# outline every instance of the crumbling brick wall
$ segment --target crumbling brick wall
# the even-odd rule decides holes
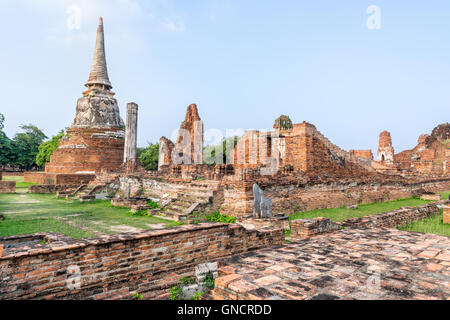
[[[265,195],[272,200],[274,213],[285,213],[290,214],[296,212],[327,208],[336,208],[344,206],[393,200],[421,195],[424,191],[431,192],[439,192],[450,190],[450,179],[445,178],[434,180],[423,180],[419,182],[372,181],[346,182],[345,180],[334,182],[312,183],[302,184],[297,180],[283,177],[278,180],[272,178],[265,181],[247,181],[229,183],[224,186],[224,202],[220,207],[222,213],[239,217],[251,215],[252,211],[253,199],[252,187],[254,182],[258,182],[264,190]]]
[[[248,230],[239,225],[217,224],[205,224],[185,226],[169,229],[148,231],[137,234],[123,234],[95,239],[51,241],[45,244],[40,243],[25,247],[5,248],[0,259],[0,299],[131,299],[133,292],[138,292],[148,299],[154,299],[165,295],[172,286],[177,285],[183,276],[193,276],[195,266],[202,263],[215,261],[226,256],[282,244],[284,240],[284,230]],[[79,278],[74,278],[72,271],[78,271]],[[80,287],[73,287],[74,281]]]
[[[368,160],[374,160],[373,154],[371,150],[350,150],[349,152],[352,156],[357,158],[357,157]]]
[[[61,191],[71,190],[75,190],[79,187],[78,183],[77,185],[52,185],[46,184],[44,185],[32,185],[28,187],[28,192],[31,194],[54,194]]]
[[[402,227],[414,222],[429,218],[441,212],[437,203],[433,203],[419,207],[405,207],[397,210],[360,218],[354,218],[345,220],[342,225],[346,227],[372,228],[377,227],[391,228]]]
[[[88,184],[96,178],[96,175],[92,174],[54,174],[42,172],[25,172],[24,177],[24,181],[42,185],[48,184],[51,185],[73,185]]]

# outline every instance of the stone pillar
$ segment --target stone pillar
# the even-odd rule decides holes
[[[128,171],[134,171],[136,167],[137,155],[137,129],[138,109],[138,105],[134,103],[128,103],[127,106],[127,113],[126,134],[125,138],[124,159],[124,163],[126,163]]]

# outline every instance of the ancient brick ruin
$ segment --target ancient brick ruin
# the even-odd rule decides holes
[[[120,116],[118,104],[114,96],[108,74],[105,54],[103,20],[100,18],[98,29],[93,61],[88,81],[85,85],[87,88],[82,97],[78,99],[75,118],[71,126],[60,141],[58,149],[54,151],[49,162],[46,166],[41,178],[35,177],[35,180],[29,180],[25,177],[27,182],[48,181],[55,181],[54,176],[60,174],[73,174],[75,179],[78,174],[95,174],[105,171],[113,171],[118,169],[123,165],[124,139],[124,123]]]
[[[72,240],[60,235],[44,234],[2,239],[7,246],[0,255],[0,270],[10,281],[0,289],[0,299],[64,299],[69,298],[110,299],[127,299],[135,292],[145,292],[147,298],[167,298],[167,289],[176,284],[181,275],[190,275],[201,264],[220,261],[225,263],[212,296],[216,298],[270,298],[264,286],[274,284],[272,291],[284,298],[303,298],[313,296],[322,284],[320,277],[316,285],[306,284],[304,294],[293,294],[289,273],[301,273],[315,278],[319,273],[307,266],[299,272],[286,256],[302,254],[320,269],[332,269],[331,257],[326,264],[309,255],[319,252],[322,260],[330,258],[320,249],[327,234],[339,247],[327,248],[334,250],[345,247],[352,254],[361,257],[359,238],[365,238],[367,250],[376,250],[367,243],[380,236],[386,249],[394,245],[389,242],[392,236],[415,257],[420,251],[411,244],[414,239],[422,241],[423,237],[379,228],[390,228],[437,215],[443,203],[445,222],[449,219],[448,202],[398,210],[377,215],[346,220],[339,224],[324,218],[297,220],[291,224],[292,240],[314,239],[284,247],[284,229],[290,228],[288,215],[294,212],[386,201],[450,190],[450,173],[447,166],[450,156],[450,124],[437,126],[430,135],[421,135],[416,148],[395,154],[391,134],[385,131],[380,134],[376,159],[371,150],[344,150],[331,142],[312,124],[307,122],[295,123],[286,115],[278,116],[271,131],[248,130],[226,154],[217,154],[215,163],[204,163],[204,126],[196,104],[189,105],[175,141],[164,137],[160,138],[158,171],[145,171],[137,159],[138,104],[128,103],[126,126],[121,118],[107,70],[102,19],[100,19],[93,62],[86,90],[78,101],[74,122],[60,142],[43,173],[25,172],[25,181],[39,183],[28,188],[30,193],[53,193],[58,197],[86,201],[97,199],[110,199],[113,206],[130,207],[132,212],[146,211],[150,214],[187,223],[181,227],[83,240]],[[79,290],[68,290],[61,272],[75,263],[84,264],[84,286]],[[252,258],[255,250],[273,247],[264,253],[280,273],[277,277],[268,270],[260,277],[250,264],[263,265],[260,259]],[[237,224],[197,224],[198,213],[216,213],[237,217]],[[442,269],[448,256],[440,249],[433,263]],[[16,184],[0,181],[0,192],[13,192]],[[441,298],[447,291],[438,287],[432,294]],[[345,287],[339,276],[345,272],[333,270],[340,286]],[[251,281],[243,280],[246,271],[255,272]],[[433,238],[427,243],[440,243],[449,239]],[[385,250],[386,259],[396,261],[389,250]],[[340,238],[336,233],[341,227],[348,227]],[[276,257],[277,252],[285,252],[284,261]],[[149,205],[149,200],[160,204],[156,209]],[[415,287],[410,290],[418,295],[422,292]],[[27,244],[21,247],[15,245],[22,242]],[[428,268],[423,260],[420,267]],[[348,292],[338,293],[347,298]]]
[[[383,132],[380,136],[380,146],[377,161],[372,163],[373,166],[377,171],[390,174],[400,174],[404,176],[448,176],[450,172],[448,168],[448,163],[450,159],[450,124],[446,123],[440,125],[433,129],[431,135],[423,134],[419,136],[417,145],[414,149],[405,151],[395,154],[392,145],[392,140],[389,133]]]

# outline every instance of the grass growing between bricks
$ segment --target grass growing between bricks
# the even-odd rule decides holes
[[[362,217],[370,215],[374,215],[399,209],[403,207],[418,207],[430,203],[430,201],[417,198],[411,198],[407,199],[402,199],[391,201],[376,203],[358,205],[358,209],[349,209],[346,207],[321,209],[304,212],[298,212],[290,215],[289,217],[290,221],[301,219],[307,219],[320,217],[329,218],[335,222],[341,222],[350,218]]]
[[[405,231],[410,231],[422,233],[427,233],[445,236],[450,237],[450,224],[443,224],[443,211],[441,208],[439,216],[438,214],[428,219],[426,219],[412,223],[407,226],[398,229]]]
[[[59,232],[73,238],[91,237],[101,234],[115,234],[125,232],[135,232],[157,228],[163,228],[181,225],[177,222],[150,216],[133,216],[128,208],[120,208],[112,207],[109,202],[100,200],[88,202],[82,202],[75,200],[58,199],[54,195],[38,194],[17,193],[15,194],[0,194],[0,213],[6,218],[0,222],[0,236],[9,236],[45,232]]]

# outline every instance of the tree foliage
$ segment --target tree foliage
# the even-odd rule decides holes
[[[5,119],[4,115],[0,113],[0,130],[3,130],[4,126],[4,123]]]
[[[5,118],[3,114],[0,113],[0,165],[6,165],[11,163],[13,155],[11,141],[3,131]]]
[[[17,133],[12,141],[13,157],[13,163],[23,168],[28,169],[36,164],[36,157],[38,153],[38,148],[47,137],[40,129],[35,126],[30,124],[31,125],[23,125],[19,128],[24,132]]]
[[[50,161],[50,158],[54,151],[58,148],[60,139],[64,136],[64,132],[62,129],[58,135],[54,136],[49,140],[41,144],[38,149],[38,153],[36,157],[36,164],[40,167],[44,167],[46,163]]]
[[[227,156],[229,156],[230,152],[233,151],[236,145],[240,138],[238,135],[234,137],[230,137],[223,140],[221,144],[217,145],[211,145],[205,146],[203,151],[204,155],[204,159],[205,163],[213,165],[220,164],[227,164]],[[219,149],[221,145],[222,157],[221,162],[216,160],[216,150]]]
[[[137,152],[138,158],[140,162],[144,167],[147,170],[155,171],[158,170],[159,147],[159,146],[158,142],[154,144],[150,143],[149,142],[149,146],[146,148],[138,148]]]

